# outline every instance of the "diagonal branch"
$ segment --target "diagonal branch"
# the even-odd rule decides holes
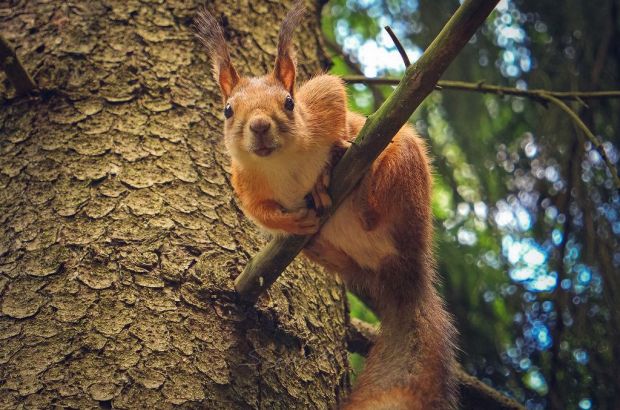
[[[378,156],[426,97],[432,92],[439,78],[497,4],[498,0],[465,0],[418,61],[406,69],[404,77],[394,91],[375,113],[369,116],[364,126],[351,146],[332,172],[332,184],[329,190],[334,206],[322,219],[323,224],[364,175]],[[291,236],[274,239],[249,262],[244,271],[235,281],[235,287],[242,299],[254,303],[263,291],[271,285],[309,241],[309,236]]]
[[[524,410],[523,406],[514,400],[506,396],[474,377],[468,374],[461,366],[457,365],[456,372],[460,397],[460,408],[467,409],[506,410]],[[346,331],[347,347],[350,352],[357,353],[363,356],[367,355],[378,335],[377,328],[358,319],[352,318],[350,323]]]
[[[29,74],[24,68],[16,53],[5,38],[0,34],[0,66],[6,73],[7,77],[15,89],[17,95],[22,95],[36,89],[36,85]]]

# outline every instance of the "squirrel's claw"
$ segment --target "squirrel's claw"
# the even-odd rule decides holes
[[[289,214],[292,219],[292,225],[290,230],[290,233],[301,235],[309,235],[318,232],[320,225],[320,219],[315,211],[315,210],[303,208],[297,211],[296,211]]]
[[[327,188],[330,182],[330,170],[326,167],[319,176],[315,185],[311,193],[312,199],[314,203],[314,207],[318,216],[322,216],[324,213],[332,204],[331,198],[327,192]]]

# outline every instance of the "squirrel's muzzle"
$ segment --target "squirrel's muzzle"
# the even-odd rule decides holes
[[[266,134],[268,130],[269,130],[271,125],[269,121],[267,119],[263,118],[254,118],[250,123],[250,129],[254,134],[258,136]]]
[[[252,151],[257,155],[262,157],[270,155],[277,147],[273,135],[269,132],[271,128],[271,122],[269,118],[260,116],[252,119],[249,123],[249,128],[253,135]]]

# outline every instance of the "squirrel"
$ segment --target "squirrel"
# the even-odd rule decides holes
[[[347,109],[346,89],[342,80],[336,76],[321,74],[298,86],[296,82],[296,60],[292,40],[294,29],[302,22],[304,14],[303,1],[297,1],[280,26],[274,71],[260,77],[241,77],[232,65],[223,30],[214,17],[204,8],[197,15],[193,26],[211,58],[214,77],[220,88],[224,107],[224,143],[231,157],[232,185],[245,215],[260,227],[275,235],[289,234],[314,235],[303,252],[307,257],[341,276],[349,290],[364,296],[382,319],[380,335],[369,355],[364,369],[342,409],[451,409],[456,406],[454,345],[455,329],[435,287],[437,278],[432,249],[431,168],[425,143],[408,124],[403,126],[354,190],[321,228],[319,224],[320,214],[331,205],[327,189],[331,169],[364,125],[365,117]]]

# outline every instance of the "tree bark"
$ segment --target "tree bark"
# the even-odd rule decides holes
[[[343,285],[300,259],[254,307],[234,300],[233,280],[264,241],[237,208],[228,179],[228,161],[221,142],[221,98],[209,71],[209,62],[188,28],[199,3],[173,0],[163,2],[125,1],[54,2],[30,0],[0,5],[0,28],[41,88],[60,90],[35,99],[6,100],[6,90],[0,86],[0,305],[0,407],[143,408],[330,408],[340,402],[348,387],[345,327],[347,316]],[[208,6],[215,16],[223,16],[235,66],[244,74],[260,74],[272,69],[278,25],[288,8],[274,2],[258,3],[224,0]],[[313,9],[297,34],[302,78],[316,72],[324,56],[319,43],[318,10]]]

